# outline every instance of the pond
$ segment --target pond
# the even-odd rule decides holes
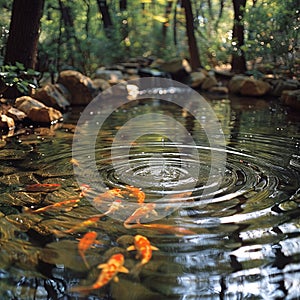
[[[192,300],[199,299],[300,299],[300,131],[298,114],[270,99],[224,97],[219,99],[204,94],[202,105],[209,104],[215,114],[217,123],[198,107],[188,106],[189,100],[181,107],[175,102],[167,102],[158,91],[153,92],[141,99],[128,101],[116,109],[108,105],[100,108],[108,111],[107,118],[96,122],[96,132],[84,122],[76,127],[78,119],[82,119],[84,108],[78,107],[65,116],[64,124],[56,124],[49,128],[28,126],[2,139],[0,157],[1,162],[0,179],[0,299],[98,299],[135,300],[156,299]],[[122,254],[125,260],[124,266],[129,272],[119,268],[118,281],[112,280],[100,288],[91,288],[101,272],[105,272],[105,265],[101,270],[96,266],[106,263],[114,254]],[[151,256],[143,262],[133,245],[136,236],[146,237],[153,247]],[[82,254],[78,248],[83,238],[92,231],[93,236]],[[98,111],[87,110],[90,115]]]

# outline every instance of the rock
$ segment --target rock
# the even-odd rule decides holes
[[[289,106],[295,109],[299,110],[300,108],[300,89],[296,90],[292,90],[294,91],[286,90],[288,91],[283,91],[281,96],[281,100],[284,104]]]
[[[70,102],[72,97],[70,92],[64,85],[59,83],[55,83],[54,85],[65,98],[70,104]]]
[[[228,86],[229,91],[234,94],[238,94],[239,93],[242,86],[242,85],[247,78],[246,76],[238,75],[236,75],[229,81]]]
[[[99,79],[95,79],[92,81],[94,89],[99,92],[103,91],[111,87],[111,86],[106,80],[98,78]]]
[[[14,128],[15,127],[15,123],[13,119],[11,117],[7,117],[9,116],[3,114],[2,116],[1,114],[0,121],[0,128],[6,128],[10,130]]]
[[[201,85],[201,89],[206,90],[208,90],[212,88],[213,87],[218,85],[218,82],[215,76],[211,74],[209,74],[204,80],[202,84]]]
[[[213,87],[209,89],[209,92],[213,93],[224,94],[228,94],[229,92],[228,88],[225,86],[213,86]]]
[[[95,90],[93,84],[92,80],[88,77],[77,71],[71,70],[66,70],[61,72],[60,73],[57,82],[65,86],[69,91],[71,95],[71,101],[70,99],[71,104],[76,105],[85,105],[89,104],[94,97]]]
[[[120,279],[119,283],[116,283],[112,282],[111,285],[111,291],[113,299],[124,300],[142,300],[140,299],[147,300],[162,300],[167,298],[165,296],[158,293],[149,289],[139,282],[133,282],[125,279],[123,275],[120,278]]]
[[[186,82],[189,78],[189,73],[191,72],[191,68],[187,60],[178,59],[174,59],[169,61],[165,61],[161,59],[158,59],[151,64],[151,68],[156,68],[166,73],[171,75],[172,79],[182,82]]]
[[[58,120],[62,119],[62,114],[57,110],[51,107],[35,108],[34,106],[29,112],[27,115],[28,118],[34,122],[43,123],[51,123]]]
[[[66,111],[70,104],[68,101],[56,86],[52,84],[46,84],[46,85],[36,91],[33,95],[35,99],[39,100],[47,106],[48,106],[64,111]]]
[[[123,80],[123,75],[121,71],[117,70],[109,70],[101,68],[98,68],[95,73],[95,77],[99,79],[103,79],[107,81],[111,84],[115,84],[122,80]]]
[[[11,107],[7,112],[7,116],[12,118],[15,121],[21,121],[25,119],[26,118],[26,114],[22,111],[13,107]]]
[[[166,78],[170,78],[170,74],[169,74],[166,72],[162,71],[158,69],[150,68],[141,68],[139,69],[138,70],[138,75],[141,77],[153,77]]]
[[[271,87],[268,83],[261,80],[258,80],[250,77],[239,75],[237,75],[232,78],[229,82],[228,87],[230,92],[236,94],[240,94],[244,96],[261,96],[266,94],[270,91]]]
[[[28,114],[30,110],[34,107],[36,108],[40,108],[45,107],[45,105],[39,101],[29,96],[23,96],[18,98],[17,97],[15,104],[16,108],[22,111],[26,114]]]
[[[271,90],[271,86],[268,83],[261,80],[258,80],[250,78],[249,79],[245,81],[241,88],[240,93],[241,95],[246,96],[262,96],[266,94]]]
[[[62,115],[61,112],[51,107],[47,107],[42,103],[37,100],[32,98],[29,96],[23,96],[16,99],[15,106],[20,110],[24,112],[30,120],[34,122],[45,123],[51,123],[58,120],[62,119]]]
[[[298,80],[294,80],[290,79],[291,80],[276,80],[273,84],[274,87],[271,94],[274,96],[280,97],[281,96],[283,91],[288,90],[296,90],[300,88],[300,83]],[[271,83],[272,85],[272,82]]]
[[[191,81],[190,85],[193,89],[194,88],[200,87],[204,80],[205,80],[206,76],[203,72],[192,72],[190,75],[190,79]]]

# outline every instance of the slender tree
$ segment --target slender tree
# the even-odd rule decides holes
[[[198,48],[194,32],[194,19],[192,9],[191,1],[189,0],[182,0],[182,7],[183,7],[185,11],[186,25],[186,32],[188,40],[188,44],[190,57],[190,64],[192,69],[194,70],[200,67],[201,65]]]
[[[173,3],[173,0],[168,0],[166,5],[165,8],[165,12],[164,16],[166,20],[162,25],[162,47],[164,48],[166,47],[167,33],[167,29],[169,25],[169,18],[170,16]]]
[[[233,34],[232,38],[233,44],[233,52],[231,66],[232,64],[232,72],[237,73],[243,73],[247,70],[246,65],[245,53],[244,52],[242,48],[244,44],[244,27],[243,20],[245,9],[246,4],[246,0],[233,0],[234,15]]]
[[[103,25],[106,36],[109,38],[111,37],[111,30],[113,26],[113,23],[110,14],[108,5],[106,0],[97,0],[98,7],[100,12],[102,16]]]

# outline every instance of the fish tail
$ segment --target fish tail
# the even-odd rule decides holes
[[[133,277],[134,278],[138,279],[136,278],[138,278],[143,266],[143,264],[141,263],[139,263],[135,265],[130,271],[130,273]]]
[[[84,254],[80,254],[84,263],[88,270],[90,267],[90,266],[87,260],[85,255]]]
[[[72,293],[72,292],[76,293],[80,293],[81,294],[86,295],[90,292],[95,289],[92,284],[92,286],[78,286],[70,288],[68,291]]]

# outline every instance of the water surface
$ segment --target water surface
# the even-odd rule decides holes
[[[143,234],[159,249],[137,275],[120,274],[118,283],[113,282],[101,289],[93,291],[84,299],[194,299],[300,299],[300,255],[300,184],[300,136],[298,115],[274,101],[261,99],[207,99],[220,121],[226,142],[226,149],[220,151],[220,159],[226,156],[226,164],[219,177],[216,170],[212,184],[218,189],[205,189],[210,174],[212,150],[203,129],[191,114],[170,103],[154,100],[136,101],[115,111],[103,126],[97,138],[95,153],[96,164],[103,182],[107,187],[124,189],[128,184],[141,188],[146,194],[145,202],[151,202],[162,204],[157,216],[150,223],[165,224],[186,230],[183,235],[177,232],[164,232],[149,228],[124,228],[123,220],[132,214],[137,205],[133,196],[127,199],[133,206],[104,217],[90,227],[71,234],[60,235],[56,232],[69,229],[93,215],[103,211],[109,206],[106,202],[98,208],[90,203],[89,197],[82,197],[77,207],[70,210],[58,210],[37,214],[26,213],[24,207],[35,209],[64,200],[77,198],[80,192],[71,161],[73,136],[78,115],[75,111],[67,117],[66,121],[53,129],[42,129],[27,128],[18,134],[7,138],[1,145],[0,212],[0,293],[2,299],[80,299],[79,295],[67,291],[72,286],[93,284],[100,271],[95,266],[104,262],[115,252],[124,253],[126,267],[132,269],[137,262],[134,252],[126,251],[134,235]],[[121,127],[129,120],[146,114],[163,114],[176,119],[189,132],[195,143],[194,148],[179,129],[176,142],[157,132],[142,135],[128,146],[125,142],[131,138],[125,131],[117,144],[114,139]],[[77,250],[78,240],[89,230],[97,231],[99,243],[85,253],[91,268],[86,268]],[[57,183],[61,185],[56,191],[28,192],[23,188],[32,183]],[[142,128],[151,128],[152,119],[141,119],[133,125]],[[168,118],[160,118],[161,128],[175,130]],[[87,157],[78,168],[87,171],[90,162]],[[91,198],[104,191],[100,186],[98,191],[91,191]],[[111,156],[112,151],[118,159],[112,163]],[[168,201],[158,202],[163,196]],[[146,217],[141,222],[150,222]]]

